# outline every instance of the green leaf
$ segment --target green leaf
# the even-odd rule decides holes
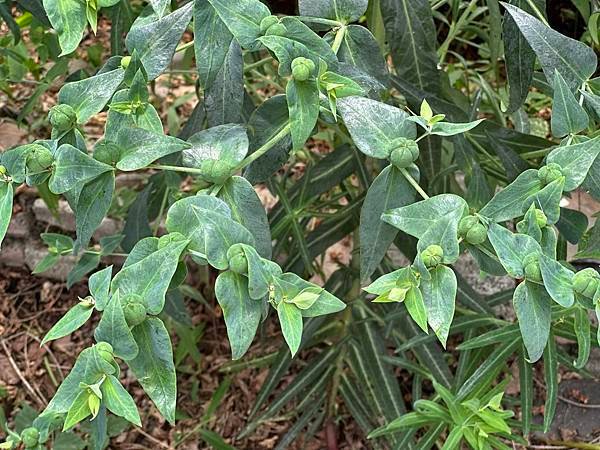
[[[92,414],[88,401],[91,394],[86,390],[81,390],[77,396],[74,400],[68,411],[63,427],[62,431],[68,430],[87,417]]]
[[[270,259],[272,254],[271,233],[267,216],[265,209],[251,184],[244,178],[235,176],[228,179],[219,191],[218,196],[227,203],[231,210],[232,218],[245,227],[254,237],[256,244],[255,248],[262,257]]]
[[[239,359],[244,355],[252,342],[260,321],[263,307],[262,302],[254,300],[249,296],[247,279],[243,276],[230,271],[227,271],[220,274],[217,279],[215,286],[215,294],[222,309],[227,328],[227,332],[232,352],[232,359]]]
[[[171,343],[169,335],[162,321],[155,317],[150,317],[132,329],[133,336],[139,347],[139,351],[137,357],[127,363],[148,395],[161,413],[169,423],[174,424],[177,392],[177,383]]]
[[[69,289],[76,283],[82,280],[85,275],[96,268],[100,264],[101,255],[96,253],[83,253],[83,254],[71,271],[69,273],[67,277],[67,288]]]
[[[586,215],[579,211],[561,207],[559,220],[556,224],[556,227],[562,236],[571,244],[578,244],[588,227],[588,219]]]
[[[359,231],[360,235],[360,246],[361,280],[366,281],[373,273],[385,255],[390,245],[398,233],[397,229],[382,220],[381,217],[384,212],[391,209],[405,206],[414,202],[416,193],[399,170],[390,165],[385,168],[374,180],[367,192],[361,211]],[[414,178],[418,178],[418,173],[415,169],[412,174]]]
[[[454,314],[457,285],[456,277],[452,269],[441,265],[431,270],[431,280],[422,279],[420,287],[427,311],[427,319],[429,324],[444,347],[445,347],[450,327]]]
[[[565,308],[572,306],[574,302],[574,294],[572,284],[573,272],[555,260],[544,255],[540,255],[539,262],[545,288],[552,299]]]
[[[94,299],[95,303],[95,307],[98,311],[102,311],[106,306],[109,300],[109,293],[112,274],[112,266],[109,266],[93,274],[89,277],[88,284],[90,293]]]
[[[299,348],[301,340],[303,327],[301,310],[293,304],[283,301],[278,305],[277,310],[279,320],[283,335],[293,357],[294,357]]]
[[[77,117],[77,122],[82,125],[103,109],[110,100],[124,78],[125,72],[121,67],[117,69],[102,73],[96,75],[82,80],[68,83],[63,86],[59,92],[58,97],[59,103],[69,105],[75,110]]]
[[[590,320],[586,309],[582,307],[577,307],[575,310],[574,330],[577,338],[578,350],[578,354],[577,359],[574,363],[575,368],[581,369],[585,366],[589,358],[591,345]]]
[[[192,15],[192,10],[193,2],[189,2],[175,11],[157,20],[138,26],[134,25],[127,35],[125,42],[130,54],[136,51],[146,72],[148,80],[153,80],[159,76],[169,65],[174,54],[178,43],[187,27]]]
[[[443,251],[443,257],[442,262],[449,264],[456,262],[459,255],[459,244],[457,235],[458,229],[458,224],[465,212],[464,208],[459,208],[450,212],[436,220],[419,239],[417,246],[418,253],[422,252],[431,245],[438,245],[442,247]]]
[[[452,136],[464,133],[478,126],[484,119],[479,119],[474,121],[466,123],[460,123],[438,122],[434,124],[431,128],[431,134],[442,136]]]
[[[519,326],[524,344],[527,350],[529,357],[529,361],[533,363],[541,357],[547,342],[549,334],[551,321],[551,306],[550,299],[544,291],[542,287],[528,281],[524,281],[517,286],[514,292],[513,301],[513,306],[518,319]]]
[[[80,302],[66,312],[61,319],[50,329],[41,342],[41,346],[48,342],[61,338],[70,334],[85,324],[91,316],[94,310],[93,304],[90,304],[86,302]]]
[[[294,285],[301,291],[308,289],[321,289],[320,294],[316,301],[307,309],[301,310],[302,316],[305,317],[316,317],[341,311],[346,307],[345,303],[332,294],[314,284],[307,281],[293,273],[285,273],[279,277],[279,279]]]
[[[102,174],[85,185],[80,193],[75,212],[77,240],[75,244],[75,252],[82,248],[86,248],[94,232],[100,225],[107,214],[112,203],[115,186],[115,173],[111,171]]]
[[[13,188],[12,183],[0,182],[0,247],[7,231],[10,221],[12,215],[13,197]]]
[[[58,35],[59,42],[62,52],[59,56],[66,55],[76,50],[83,36],[86,24],[86,18],[85,14],[86,4],[77,0],[43,0],[43,5],[52,26],[56,31]]]
[[[556,70],[560,73],[569,87],[574,90],[587,80],[596,71],[597,59],[595,52],[583,43],[567,37],[550,28],[531,15],[513,6],[503,2],[502,3],[517,25],[531,47],[538,56],[547,79],[552,80]]]
[[[567,84],[559,72],[555,70],[553,84],[554,95],[552,106],[551,127],[553,136],[560,138],[570,134],[575,134],[587,128],[589,123],[588,115],[585,110],[580,104]]]
[[[194,134],[187,141],[192,145],[182,152],[183,164],[188,167],[200,168],[203,161],[212,160],[218,160],[224,162],[231,168],[235,167],[238,163],[242,161],[248,152],[249,143],[245,128],[241,125],[235,124],[225,124],[212,127]]]
[[[547,433],[552,423],[555,413],[557,401],[558,389],[558,365],[556,344],[554,336],[551,330],[549,337],[548,342],[543,354],[544,372],[544,378],[546,389],[546,398],[544,408],[544,419],[543,421],[544,433]]]
[[[522,173],[511,183],[499,192],[480,210],[480,214],[496,222],[503,222],[522,215],[524,203],[527,199],[541,190],[542,186],[535,169],[529,169]],[[524,206],[529,207],[529,205]]]
[[[404,303],[411,317],[423,331],[428,332],[427,324],[428,320],[427,311],[422,293],[418,288],[413,286],[408,291],[405,296]]]
[[[500,225],[493,223],[488,230],[488,237],[502,265],[510,276],[517,278],[523,278],[524,274],[523,260],[527,256],[533,253],[541,253],[540,245],[531,237],[527,235],[517,233],[513,233]]]
[[[194,5],[194,46],[199,83],[203,89],[209,88],[215,80],[219,71],[223,65],[233,36],[230,32],[227,27],[208,0],[197,0]]]
[[[562,177],[553,181],[547,185],[538,192],[525,200],[522,207],[531,207],[532,204],[543,211],[546,216],[548,224],[551,225],[556,224],[560,218],[561,209],[560,208],[560,203],[565,182],[565,179]]]
[[[49,182],[49,187],[52,192],[56,194],[64,193],[78,187],[82,187],[86,183],[106,172],[114,170],[112,167],[96,160],[87,154],[68,144],[63,144],[58,148],[55,159],[54,169]]]
[[[7,170],[7,172],[15,183],[19,184],[25,181],[27,169],[26,164],[28,156],[40,145],[38,144],[27,144],[15,147],[0,154],[0,160]]]
[[[249,50],[255,50],[259,48],[259,44],[255,40],[261,35],[260,28],[260,23],[262,19],[270,15],[269,8],[258,0],[239,0],[235,2],[231,2],[228,0],[208,0],[217,12],[221,19],[227,26],[242,47]]]
[[[119,159],[121,149],[115,144],[118,140],[118,136],[121,129],[126,129],[139,128],[159,134],[163,134],[163,126],[160,118],[153,104],[147,103],[129,115],[118,111],[113,106],[121,102],[130,102],[129,90],[124,89],[116,92],[113,97],[109,107],[105,131],[105,140],[97,143],[94,150],[95,155],[102,151],[107,151],[101,147],[106,147],[114,152],[110,155],[112,164],[116,164]]]
[[[124,267],[114,278],[111,285],[111,292],[118,291],[123,297],[131,293],[142,297],[148,313],[153,314],[159,314],[164,307],[165,295],[176,269],[181,254],[188,244],[188,240],[179,235],[165,245],[148,254],[142,256],[141,259]],[[134,253],[137,247],[145,245],[143,240],[138,242],[130,255]]]
[[[108,302],[104,310],[100,321],[94,333],[94,336],[97,342],[106,342],[112,345],[115,355],[127,361],[133,359],[137,356],[139,349],[126,321],[124,315],[122,302],[121,302],[118,290]]]
[[[301,149],[312,133],[317,121],[319,113],[319,90],[315,80],[309,80],[300,82],[295,80],[290,80],[286,87],[286,95],[288,106],[290,127],[293,146],[295,150]]]
[[[135,402],[129,393],[124,388],[116,377],[112,375],[108,375],[106,379],[101,386],[101,391],[103,395],[102,400],[108,410],[114,414],[127,420],[137,426],[141,427],[141,420]]]
[[[326,18],[339,21],[343,23],[349,23],[357,21],[366,11],[368,4],[368,0],[299,0],[298,5],[300,15],[305,16]]]
[[[189,144],[175,137],[159,134],[140,128],[123,128],[118,132],[117,143],[122,149],[120,160],[117,162],[116,166],[119,170],[128,171],[134,171],[145,167],[160,158],[164,156],[179,152],[191,146]]]
[[[533,385],[533,374],[532,365],[527,361],[524,348],[519,356],[519,373],[520,395],[522,414],[523,432],[524,436],[528,436],[530,432],[533,406],[533,398],[534,394]]]
[[[547,157],[547,164],[552,163],[558,164],[562,169],[563,174],[566,178],[565,182],[564,191],[567,192],[571,191],[578,187],[585,179],[592,165],[600,152],[600,136],[580,143],[556,147]]]
[[[416,127],[413,122],[406,120],[409,116],[406,112],[387,104],[366,98],[355,96],[341,99],[337,102],[338,110],[355,143],[359,150],[368,156],[381,159],[387,158],[393,149],[393,141],[400,137],[411,139],[416,139]]]

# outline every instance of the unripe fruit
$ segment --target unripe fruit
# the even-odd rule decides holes
[[[562,169],[557,163],[551,163],[547,165],[540,168],[538,172],[538,177],[544,186],[559,178],[563,176]]]
[[[541,282],[542,278],[541,271],[537,254],[533,254],[526,256],[523,262],[525,278],[528,280],[536,282]]]
[[[292,75],[295,81],[300,81],[300,82],[308,80],[313,73],[316,67],[313,61],[309,59],[302,57],[297,57],[291,62]]]
[[[421,252],[421,258],[425,266],[429,268],[435,267],[441,263],[443,259],[443,250],[441,246],[433,244],[429,246]]]
[[[124,316],[127,323],[130,327],[134,327],[140,324],[146,320],[147,314],[146,309],[143,303],[136,298],[129,301],[127,301],[123,307]]]
[[[272,35],[277,36],[285,36],[287,32],[287,28],[281,23],[275,23],[268,28],[265,33],[266,36]]]
[[[243,247],[239,244],[234,244],[228,249],[227,254],[229,266],[229,269],[234,272],[242,275],[247,274],[248,270],[248,263]]]
[[[26,164],[29,171],[36,173],[41,172],[48,168],[52,164],[54,160],[52,153],[45,147],[41,145],[34,144],[31,151],[28,156]]]
[[[121,66],[123,69],[127,69],[131,61],[131,56],[124,56],[121,60]]]
[[[477,245],[481,244],[486,241],[487,237],[487,230],[486,226],[480,223],[476,223],[465,235],[465,239],[469,244]]]
[[[462,237],[466,236],[466,235],[470,229],[479,223],[479,218],[473,215],[467,215],[460,220],[458,227],[458,235]]]
[[[76,113],[74,109],[69,105],[65,104],[60,104],[51,108],[49,112],[49,120],[52,127],[58,131],[67,131],[71,129],[76,125],[77,119]]]
[[[535,216],[537,224],[540,228],[544,228],[547,224],[547,218],[543,211],[536,208],[535,212]]]
[[[397,168],[406,168],[419,158],[419,150],[418,145],[415,141],[400,137],[391,142],[390,148],[392,149],[389,158],[391,163]]]
[[[598,288],[600,281],[600,276],[596,270],[592,268],[586,268],[576,273],[573,278],[573,287],[574,291],[583,296],[589,298],[593,298]]]
[[[38,443],[39,439],[39,432],[36,428],[32,427],[28,427],[22,431],[21,435],[21,439],[23,443],[26,448],[31,448],[35,447]]]
[[[279,19],[275,16],[273,14],[262,19],[260,23],[260,33],[264,35],[270,27],[278,23],[279,23]]]
[[[207,160],[202,162],[201,166],[202,176],[206,181],[216,184],[221,184],[225,182],[231,174],[231,167],[226,162],[218,160]]]
[[[96,349],[101,357],[101,358],[110,363],[112,363],[114,360],[113,352],[113,348],[109,343],[105,342],[100,342],[95,345]]]

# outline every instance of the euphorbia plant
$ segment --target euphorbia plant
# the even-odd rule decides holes
[[[9,224],[14,188],[22,182],[66,199],[76,215],[76,238],[48,233],[49,256],[35,270],[42,273],[65,254],[82,255],[69,280],[70,285],[88,273],[89,296],[77,302],[47,334],[43,343],[68,335],[86,323],[94,313],[100,316],[92,345],[79,354],[73,368],[29,431],[12,437],[32,449],[45,443],[56,420],[66,429],[91,416],[95,433],[106,433],[101,426],[108,411],[141,426],[137,405],[118,380],[123,361],[168,422],[175,422],[177,383],[170,338],[162,319],[167,298],[183,284],[190,266],[208,266],[219,273],[213,289],[223,313],[233,359],[244,357],[262,321],[276,314],[292,358],[308,342],[303,333],[305,323],[328,329],[313,317],[341,317],[330,350],[323,352],[323,378],[351,404],[355,395],[347,373],[370,373],[359,345],[353,341],[351,319],[364,324],[367,344],[375,342],[368,318],[386,323],[382,317],[393,305],[365,306],[365,302],[404,304],[393,313],[411,317],[424,333],[416,337],[427,343],[430,328],[444,348],[453,329],[457,291],[469,312],[460,318],[484,320],[481,325],[501,327],[472,334],[462,345],[466,351],[508,341],[493,352],[490,364],[461,363],[457,384],[451,387],[444,370],[418,373],[436,380],[435,389],[446,405],[420,399],[409,414],[372,433],[372,437],[392,435],[390,443],[407,442],[421,425],[436,425],[437,437],[449,426],[448,441],[457,446],[463,438],[472,448],[504,447],[496,435],[515,440],[505,420],[510,414],[501,410],[502,388],[489,391],[504,362],[516,349],[522,362],[522,382],[531,384],[530,365],[544,356],[549,389],[544,427],[550,426],[556,398],[556,352],[553,334],[572,336],[564,327],[574,315],[574,334],[580,346],[576,367],[583,367],[590,353],[590,327],[587,310],[600,311],[599,275],[592,269],[577,271],[565,261],[566,242],[561,236],[561,198],[583,185],[597,195],[599,141],[591,126],[600,103],[593,74],[597,62],[593,50],[548,28],[540,10],[537,18],[516,7],[506,4],[505,40],[518,39],[530,61],[537,55],[553,92],[552,131],[557,145],[539,139],[530,159],[515,150],[525,135],[455,109],[436,94],[420,72],[431,69],[427,55],[412,54],[416,76],[400,68],[403,51],[391,43],[397,70],[391,77],[374,35],[355,22],[366,12],[367,1],[300,1],[300,16],[276,16],[259,0],[196,0],[169,11],[169,2],[153,1],[134,22],[125,39],[126,52],[112,55],[94,76],[65,84],[49,114],[51,138],[14,148],[1,155],[0,212],[2,236]],[[147,87],[168,68],[174,53],[194,45],[201,101],[184,135],[166,136]],[[477,303],[451,267],[468,251],[485,273],[512,277],[518,282],[512,298],[519,327],[493,317],[490,305]],[[99,249],[88,244],[112,204],[119,172],[148,173],[149,182],[129,211],[123,236],[102,238]],[[334,153],[322,172],[286,189],[277,172],[286,161],[301,154],[316,128],[332,131],[332,142],[346,153]],[[332,243],[352,232],[354,248],[347,289],[334,277],[328,281],[335,293],[307,280],[314,269],[312,260]],[[98,9],[114,3],[61,8],[61,2],[43,2],[65,54],[77,48],[87,20],[94,29]],[[332,192],[319,209],[333,211],[309,247],[303,240],[307,205],[337,185],[344,186],[341,197]],[[525,99],[516,92],[529,89],[527,67],[517,67],[507,54],[510,109],[517,110]],[[281,93],[254,103],[243,73],[246,69],[268,79]],[[87,142],[84,124],[106,108],[108,112],[103,139]],[[268,216],[253,186],[265,181],[282,205]],[[96,270],[102,259],[120,246],[128,254],[122,266]],[[402,20],[429,25],[430,6],[417,1],[418,13],[405,11]],[[412,261],[408,266],[391,268],[387,253],[393,242]],[[374,425],[404,412],[389,395],[400,391],[388,384],[383,395],[396,408],[381,412]],[[466,175],[466,191],[455,182],[436,187],[437,178],[451,179],[456,168]],[[452,170],[442,170],[442,139],[451,146]],[[523,432],[529,432],[530,397],[523,400]],[[192,18],[195,41],[177,47]],[[281,230],[290,227],[299,257]],[[404,98],[389,96],[390,81]],[[192,179],[191,189],[180,189],[184,176]],[[491,156],[483,146],[504,146]],[[413,427],[414,431],[399,438],[395,432]],[[358,227],[350,215],[360,206]],[[387,26],[390,36],[400,32],[393,23]],[[269,78],[256,70],[270,65]],[[307,373],[302,389],[315,379]],[[151,215],[156,225],[153,233],[147,221]],[[384,350],[376,348],[377,366]],[[139,212],[148,203],[153,213]],[[366,417],[364,428],[376,428]],[[513,80],[515,70],[527,75]],[[343,182],[355,173],[357,182]],[[513,146],[497,142],[500,135]]]

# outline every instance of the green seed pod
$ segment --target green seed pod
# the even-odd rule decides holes
[[[309,59],[302,57],[297,57],[291,62],[292,75],[295,81],[300,81],[300,82],[308,80],[313,73],[316,67],[313,61]]]
[[[544,186],[559,178],[563,176],[562,169],[557,163],[551,163],[547,165],[540,168],[538,172],[538,177]]]
[[[419,151],[418,144],[413,140],[401,137],[393,140],[389,147],[391,149],[390,154],[390,160],[396,167],[400,168],[407,167],[411,163],[417,160],[419,156]],[[394,158],[398,158],[398,163],[402,164],[402,159],[407,160],[409,156],[403,156],[407,154],[406,150],[410,153],[410,163],[404,166],[400,167],[394,162]]]
[[[41,145],[34,144],[31,151],[28,156],[26,164],[29,171],[34,173],[38,173],[43,171],[49,167],[53,163],[54,159],[52,153],[45,147]]]
[[[415,160],[414,156],[410,149],[405,147],[401,147],[393,150],[390,156],[390,161],[393,165],[395,167],[399,169],[409,167]]]
[[[272,35],[277,36],[285,36],[287,32],[287,28],[281,23],[275,23],[268,28],[265,33],[266,36]]]
[[[231,173],[231,167],[226,162],[218,160],[207,160],[202,162],[201,166],[202,176],[206,181],[216,184],[222,184],[230,177]]]
[[[65,104],[60,104],[51,108],[49,112],[49,119],[50,123],[54,129],[61,132],[70,130],[75,126],[77,122],[77,118],[75,110],[69,105]]]
[[[536,208],[535,212],[535,216],[537,224],[540,228],[544,228],[547,224],[547,218],[545,214],[542,210]]]
[[[531,254],[526,256],[523,262],[525,278],[528,280],[536,282],[541,282],[542,278],[541,271],[537,254]]]
[[[124,56],[121,60],[121,66],[123,69],[127,69],[131,61],[131,56]]]
[[[23,443],[26,448],[33,448],[38,444],[39,440],[39,432],[36,428],[32,427],[28,427],[22,431],[21,435],[21,439]]]
[[[441,246],[433,244],[429,246],[421,252],[421,258],[425,266],[429,268],[435,267],[441,263],[443,259],[443,250]]]
[[[482,244],[487,238],[487,227],[481,223],[477,223],[466,233],[465,238],[466,241],[471,244],[476,245]]]
[[[271,15],[262,19],[260,23],[260,31],[261,35],[264,35],[270,27],[280,22],[277,16]]]
[[[140,324],[146,320],[147,314],[144,304],[137,300],[127,302],[123,307],[124,316],[127,323],[130,327],[133,327]]]
[[[109,343],[105,342],[100,342],[95,345],[96,349],[101,357],[106,361],[110,363],[112,363],[114,360],[113,352],[113,348]]]
[[[596,270],[592,268],[586,268],[576,273],[573,278],[573,287],[574,291],[583,296],[589,298],[593,298],[598,288],[600,281],[600,276]]]
[[[234,244],[228,249],[227,254],[228,261],[230,270],[234,272],[242,275],[247,274],[248,270],[248,263],[245,252],[241,244]]]
[[[460,220],[458,227],[458,235],[461,237],[465,237],[469,230],[479,223],[478,217],[471,215],[467,215]]]

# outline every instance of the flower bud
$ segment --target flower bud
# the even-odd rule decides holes
[[[313,61],[309,59],[302,57],[297,57],[291,62],[292,75],[295,81],[300,81],[300,82],[308,80],[313,73],[316,67]]]
[[[525,278],[528,280],[536,282],[541,282],[542,278],[541,271],[537,254],[531,254],[527,255],[523,261],[523,263]]]
[[[32,448],[38,445],[39,439],[39,432],[36,428],[32,427],[28,427],[23,430],[21,434],[21,439],[26,449],[27,448]]]
[[[109,343],[105,342],[100,342],[95,345],[96,349],[101,357],[101,358],[110,363],[112,363],[114,360],[113,352],[113,348]]]
[[[124,56],[121,60],[121,66],[123,69],[127,69],[131,61],[131,56]]]
[[[280,22],[277,16],[271,15],[262,19],[260,23],[260,32],[263,36],[264,35],[270,27]]]
[[[248,262],[243,248],[241,244],[234,244],[228,249],[227,254],[228,261],[229,265],[229,269],[238,274],[247,274],[248,270]]]
[[[540,168],[538,172],[538,177],[542,184],[546,185],[550,183],[563,176],[562,169],[557,163],[551,163],[547,165]]]
[[[429,268],[435,267],[441,263],[443,259],[443,250],[441,246],[433,244],[429,246],[421,252],[421,258],[425,266]]]
[[[600,280],[600,276],[596,270],[592,268],[586,268],[576,273],[573,278],[573,287],[574,291],[583,296],[589,298],[593,298],[598,288]]]
[[[207,181],[216,184],[222,184],[228,179],[231,174],[231,167],[226,162],[218,160],[207,160],[203,161],[200,168],[202,172],[202,177]]]
[[[75,110],[69,105],[65,104],[60,104],[51,108],[49,112],[49,119],[50,123],[54,129],[61,132],[70,130],[75,126],[77,122],[77,118]]]
[[[54,158],[50,150],[43,146],[37,144],[33,144],[30,152],[27,158],[27,163],[26,161],[27,169],[31,172],[38,173],[43,171],[49,167],[53,162]]]
[[[139,295],[133,294],[124,298],[124,303],[123,310],[125,319],[127,323],[130,327],[134,327],[140,324],[146,320],[147,315],[146,308],[142,301],[142,299]]]

